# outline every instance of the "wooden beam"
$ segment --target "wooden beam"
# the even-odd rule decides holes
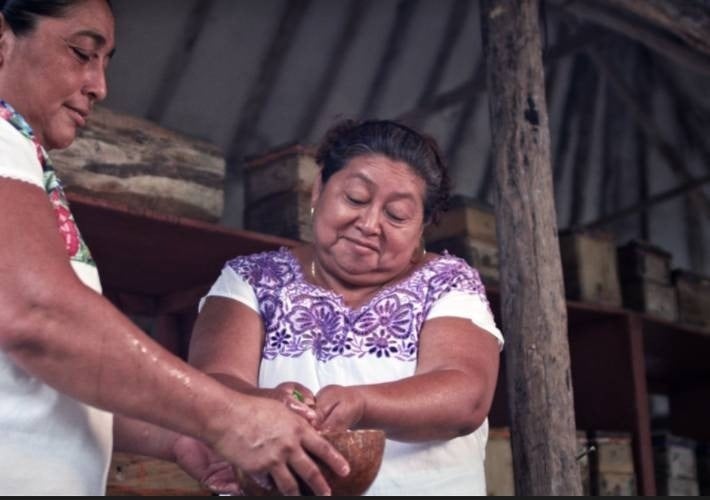
[[[432,114],[443,111],[476,93],[481,93],[485,91],[486,87],[485,77],[481,76],[480,78],[468,80],[450,90],[438,94],[422,105],[417,106],[401,114],[395,119],[409,123],[419,123]],[[590,44],[602,40],[597,29],[585,31],[559,42],[545,53],[545,64],[551,64],[556,60],[567,56],[585,48]]]
[[[710,171],[710,144],[707,140],[707,132],[703,130],[703,120],[707,122],[710,115],[710,110],[702,107],[701,103],[695,101],[688,96],[667,69],[655,63],[654,67],[656,76],[663,85],[673,104],[675,118],[680,126],[682,133],[690,148],[698,152],[705,166],[706,170]]]
[[[323,108],[327,103],[337,80],[341,73],[347,58],[346,57],[354,41],[357,37],[363,21],[366,17],[372,4],[371,0],[350,0],[348,7],[344,12],[344,23],[337,40],[333,45],[319,82],[315,90],[308,96],[303,96],[308,99],[308,103],[297,127],[295,136],[304,140],[309,140]]]
[[[560,195],[562,188],[562,178],[566,164],[565,163],[569,150],[574,144],[572,133],[579,121],[577,118],[578,104],[581,100],[579,94],[580,89],[576,83],[584,77],[586,60],[581,55],[577,55],[574,59],[570,73],[569,80],[562,113],[562,121],[559,128],[558,136],[553,164],[553,182],[556,195],[556,199],[560,199]]]
[[[486,154],[486,158],[484,162],[484,167],[485,169],[484,176],[479,186],[477,194],[477,198],[482,201],[489,202],[494,185],[495,179],[495,166],[493,162],[493,155],[492,148],[489,148]]]
[[[619,11],[626,11],[649,23],[653,24],[670,32],[684,41],[687,45],[704,54],[710,56],[710,4],[693,1],[643,0],[600,0]]]
[[[293,40],[297,34],[306,11],[311,0],[290,0],[284,3],[284,10],[268,48],[262,60],[258,76],[253,82],[239,114],[239,120],[234,133],[231,147],[227,156],[227,166],[229,174],[233,174],[241,168],[242,159],[245,154],[245,149],[254,135],[259,123],[263,109],[276,83],[286,57],[292,45]]]
[[[453,49],[458,43],[470,10],[472,3],[470,0],[454,0],[447,21],[444,33],[444,37],[442,38],[427,79],[423,87],[417,102],[417,107],[421,107],[426,106],[438,90],[450,60],[453,53]],[[417,122],[412,125],[419,125]]]
[[[603,216],[596,220],[576,227],[575,229],[582,230],[594,229],[602,227],[629,216],[651,208],[657,205],[693,191],[710,182],[710,174],[699,178],[692,179],[674,188],[651,196],[647,200],[627,207],[614,213]]]
[[[692,179],[692,175],[685,164],[681,155],[663,137],[661,132],[655,125],[653,119],[637,101],[634,94],[618,76],[618,72],[611,62],[606,60],[596,49],[589,50],[590,56],[622,101],[630,111],[635,123],[643,130],[651,144],[655,146],[659,152],[666,160],[671,169],[679,179],[687,181]],[[698,190],[692,194],[696,208],[710,218],[710,203],[705,195]]]
[[[461,146],[466,139],[469,125],[483,97],[483,93],[475,93],[464,103],[459,113],[459,116],[454,127],[446,152],[446,157],[451,164],[455,166]],[[476,80],[484,77],[478,75],[485,75],[485,69],[482,55],[479,60],[475,65],[472,80]]]
[[[559,0],[559,6],[565,11],[579,18],[602,26],[641,43],[660,54],[695,72],[706,76],[710,75],[710,57],[693,50],[657,30],[626,20],[606,10],[593,2],[584,2]]]
[[[584,78],[580,81],[573,81],[572,85],[581,87],[577,103],[578,113],[577,144],[573,158],[572,185],[573,196],[571,202],[569,221],[571,226],[577,224],[583,217],[586,204],[586,195],[588,191],[588,183],[589,171],[592,165],[591,152],[596,120],[596,115],[599,92],[598,76],[594,73],[592,65],[585,55],[584,59]]]
[[[185,24],[178,37],[178,41],[173,46],[173,50],[169,58],[159,86],[156,91],[146,114],[148,119],[157,123],[161,122],[168,107],[172,101],[186,67],[189,65],[196,43],[204,29],[208,18],[214,4],[214,0],[194,0]]]
[[[395,67],[395,63],[405,45],[406,39],[409,32],[414,13],[418,4],[418,0],[400,0],[397,5],[396,12],[382,56],[379,62],[377,72],[371,84],[359,114],[360,118],[372,118],[385,94],[385,88]]]
[[[239,118],[226,157],[226,169],[223,224],[232,227],[239,227],[243,225],[242,215],[244,211],[243,176],[243,161],[250,143],[256,136],[261,115],[268,99],[272,93],[277,81],[285,59],[300,28],[305,13],[311,0],[290,0],[284,3],[284,9],[268,49],[263,57],[258,75],[253,81],[239,114]]]
[[[654,63],[647,49],[640,45],[635,51],[637,55],[634,67],[634,78],[638,101],[644,109],[650,109],[652,105],[652,90],[655,86],[652,68]],[[648,157],[648,142],[644,133],[637,127],[634,134],[634,159],[637,175],[637,199],[642,203],[648,200],[650,193],[650,177]],[[641,238],[646,241],[650,241],[650,219],[648,211],[640,211],[638,220]]]
[[[618,109],[615,101],[615,97],[604,79],[602,84],[604,91],[604,125],[602,135],[602,150],[600,183],[598,190],[599,195],[598,214],[602,215],[608,213],[611,207],[613,198],[612,195],[615,176],[617,177],[619,170],[617,162],[617,146],[619,139],[614,132],[614,128],[620,126],[616,116]]]
[[[566,311],[550,163],[550,146],[539,23],[539,2],[535,0],[484,0],[481,21],[487,68],[494,162],[496,166],[496,216],[501,264],[502,323],[506,339],[506,368],[509,386],[513,456],[517,495],[581,495],[582,491],[576,455],[576,437]]]

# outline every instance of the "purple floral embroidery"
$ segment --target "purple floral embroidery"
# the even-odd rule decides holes
[[[396,354],[398,351],[393,339],[390,338],[386,332],[379,335],[375,334],[366,340],[366,345],[370,354],[375,354],[378,358],[383,356],[388,357],[392,354]]]
[[[366,311],[355,323],[352,328],[357,335],[365,336],[371,334],[372,332],[385,330],[400,339],[407,338],[411,333],[411,329],[413,322],[413,307],[411,303],[401,304],[398,295],[393,295],[385,297],[369,308]]]
[[[266,332],[263,353],[263,359],[274,359],[279,356],[298,357],[309,351],[318,361],[325,362],[338,357],[360,357],[393,358],[403,361],[414,361],[417,357],[420,330],[431,307],[443,294],[454,289],[477,295],[487,304],[484,288],[477,272],[460,259],[446,255],[428,263],[402,282],[383,289],[367,304],[355,310],[348,308],[338,296],[332,292],[315,286],[306,281],[298,262],[288,249],[236,258],[228,264],[253,287],[257,296]]]

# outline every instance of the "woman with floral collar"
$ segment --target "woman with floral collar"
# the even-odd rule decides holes
[[[322,459],[342,475],[348,471],[346,462],[311,426],[276,402],[246,396],[226,388],[158,346],[101,296],[97,269],[75,223],[46,150],[69,147],[95,104],[107,95],[105,71],[114,50],[114,17],[108,0],[0,0],[0,258],[0,489],[4,495],[104,495],[113,440],[119,449],[179,460],[188,471],[218,489],[230,491],[231,468],[199,441],[180,434],[202,439],[222,456],[252,474],[272,474],[283,493],[298,492],[296,476],[301,475],[319,494],[330,491],[312,456]]]
[[[421,244],[424,226],[437,218],[448,195],[446,172],[435,142],[398,123],[387,121],[341,123],[328,133],[316,156],[322,170],[312,190],[313,244],[238,258],[228,262],[203,303],[191,342],[190,362],[225,383],[246,392],[275,398],[293,406],[294,393],[317,411],[311,422],[320,429],[380,428],[386,432],[387,440],[382,467],[368,495],[485,495],[484,456],[487,437],[487,416],[493,397],[503,339],[494,322],[478,272],[454,256],[426,253]]]

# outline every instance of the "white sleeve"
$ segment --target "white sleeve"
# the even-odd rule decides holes
[[[206,299],[211,296],[215,296],[229,298],[241,302],[259,314],[260,314],[258,299],[252,287],[228,265],[225,265],[222,270],[220,276],[212,286],[207,295],[200,300],[198,306],[198,312],[201,310]]]
[[[0,119],[0,178],[8,178],[23,181],[44,189],[43,176],[42,168],[38,158],[34,144],[4,119]]]
[[[481,299],[478,295],[462,291],[452,290],[441,297],[434,303],[426,319],[426,320],[442,317],[453,317],[469,319],[472,323],[486,331],[495,337],[502,351],[504,340],[502,334],[496,325],[494,319],[487,302]]]

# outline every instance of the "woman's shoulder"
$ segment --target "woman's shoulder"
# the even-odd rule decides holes
[[[231,269],[248,282],[253,285],[281,286],[293,280],[300,272],[300,266],[290,249],[282,247],[277,250],[265,251],[236,257],[228,261],[225,266]]]
[[[34,144],[7,121],[0,118],[0,177],[6,177],[28,182],[39,187],[43,186],[42,178],[43,178],[42,168]]]
[[[478,271],[462,258],[452,255],[445,251],[443,254],[432,254],[423,267],[429,286],[443,291],[454,290],[469,291],[477,294],[485,291]]]

